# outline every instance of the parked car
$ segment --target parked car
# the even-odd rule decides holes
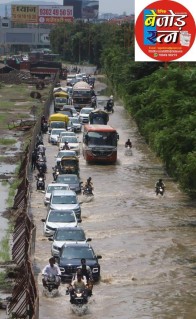
[[[86,260],[86,264],[90,267],[92,271],[92,275],[94,280],[97,281],[100,279],[100,265],[98,261],[98,259],[102,259],[102,256],[98,255],[96,255],[92,247],[87,243],[70,243],[68,244],[64,244],[61,249],[59,257],[57,258],[59,267],[60,267],[61,273],[61,277],[62,281],[64,281],[71,280],[73,275],[81,264],[81,258],[85,258]]]
[[[62,150],[65,144],[65,142],[68,142],[68,147],[69,145],[70,150],[72,150],[76,152],[76,154],[80,154],[80,145],[78,140],[76,136],[75,137],[73,136],[63,136],[61,139],[60,143],[59,141],[59,150]]]
[[[68,157],[73,156],[77,156],[76,152],[71,150],[62,150],[60,151],[59,151],[57,155],[55,157],[56,165],[58,165],[60,163],[61,159],[61,158],[66,156]]]
[[[69,190],[70,188],[69,184],[52,183],[49,183],[46,188],[45,193],[44,200],[44,204],[47,205],[49,204],[51,195],[54,190]]]
[[[45,219],[41,219],[41,220],[43,223],[43,232],[45,236],[53,236],[57,228],[64,227],[77,227],[78,223],[75,213],[73,210],[56,210],[50,209]]]
[[[95,108],[83,107],[80,112],[79,116],[79,120],[83,123],[88,123],[89,121],[89,115],[94,109]]]
[[[78,221],[81,221],[81,207],[78,198],[76,194],[73,190],[54,190],[51,195],[49,206],[49,209],[58,210],[71,210],[75,212],[76,216]]]
[[[71,190],[75,191],[77,194],[81,193],[81,188],[82,182],[81,182],[79,177],[77,176],[79,175],[73,174],[61,174],[60,176],[59,174],[56,180],[57,183],[62,183],[69,184]]]
[[[78,119],[80,118],[75,117],[71,117],[70,120],[72,123],[74,128],[74,132],[81,132],[82,128],[82,124],[80,120]]]
[[[49,137],[49,143],[54,144],[52,145],[56,145],[58,140],[59,134],[62,132],[66,132],[66,129],[60,129],[62,128],[56,129],[57,128],[53,129],[52,129],[50,134]]]
[[[86,238],[85,232],[84,232],[83,228],[78,226],[79,227],[68,227],[58,228],[55,232],[53,236],[53,237],[48,238],[50,242],[51,241],[52,241],[51,254],[54,256],[59,256],[60,251],[62,247],[66,242],[66,244],[73,243],[85,243],[91,241],[91,238]]]

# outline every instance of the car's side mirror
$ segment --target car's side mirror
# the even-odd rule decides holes
[[[119,134],[117,132],[117,140],[119,140]]]
[[[42,222],[45,222],[47,220],[45,219],[41,219]]]
[[[102,256],[100,255],[95,256],[98,258],[96,259],[102,259]]]
[[[89,242],[93,240],[91,238],[86,238],[88,239],[85,241]]]
[[[53,241],[53,237],[49,237],[48,239],[49,241]]]

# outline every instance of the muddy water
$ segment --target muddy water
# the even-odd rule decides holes
[[[98,319],[118,318],[127,319],[195,319],[196,308],[195,304],[196,290],[195,280],[196,268],[196,237],[195,226],[196,212],[195,208],[196,204],[183,194],[175,183],[167,175],[161,162],[153,154],[138,133],[135,123],[129,117],[120,102],[116,102],[114,114],[110,115],[109,123],[117,129],[120,136],[118,148],[118,161],[116,165],[87,165],[81,154],[80,159],[81,179],[85,180],[90,175],[93,179],[95,192],[94,201],[86,202],[80,195],[80,199],[84,201],[82,205],[82,224],[87,236],[93,238],[92,245],[96,253],[102,255],[101,263],[101,281],[94,286],[93,295],[89,303],[89,308],[85,318]],[[32,184],[32,210],[37,228],[37,236],[35,262],[38,270],[44,267],[50,256],[50,242],[43,236],[41,218],[45,218],[46,212],[43,202],[43,194],[35,190],[35,180]],[[40,318],[67,318],[74,319],[79,317],[70,308],[69,297],[65,295],[66,285],[61,285],[59,298],[48,298],[42,294],[41,275],[38,273],[38,282],[40,294]],[[57,152],[57,147],[49,145],[46,134],[44,140],[47,149],[46,153],[48,164],[47,182],[52,182],[52,166],[54,166],[54,157]],[[155,197],[154,188],[155,181],[159,178],[163,178],[166,185],[166,192],[163,198]],[[124,143],[129,136],[133,144],[133,156],[124,156]],[[97,83],[97,91],[104,87]],[[100,101],[104,100],[106,96],[99,96]],[[105,104],[100,102],[100,106]]]

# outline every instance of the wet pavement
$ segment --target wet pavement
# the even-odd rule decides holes
[[[88,165],[80,154],[80,173],[82,181],[91,176],[94,184],[94,200],[87,202],[81,194],[82,208],[82,225],[87,236],[92,238],[92,245],[96,253],[102,255],[101,263],[101,281],[94,286],[93,293],[88,306],[88,312],[83,316],[87,319],[112,319],[196,319],[196,305],[195,301],[196,293],[195,277],[196,271],[196,234],[195,230],[196,222],[196,203],[191,201],[186,195],[181,192],[177,184],[167,175],[161,162],[151,151],[139,134],[135,123],[127,113],[120,101],[115,101],[115,112],[110,117],[109,124],[116,128],[120,137],[118,145],[118,160],[116,165]],[[40,220],[46,216],[46,208],[43,202],[44,194],[35,190],[36,182],[33,176],[31,195],[31,208],[37,228],[37,234],[35,258],[35,265],[39,271],[47,264],[50,256],[51,243],[43,235],[43,226]],[[73,319],[78,318],[70,306],[69,296],[65,296],[66,284],[62,284],[60,288],[60,295],[55,298],[48,298],[42,294],[41,276],[39,272],[38,281],[40,299],[40,319],[56,318],[62,319],[67,318]],[[44,141],[48,166],[47,183],[52,182],[52,168],[58,148],[48,143],[47,135],[44,135]],[[163,178],[166,185],[166,191],[163,197],[155,196],[154,185],[158,178]],[[125,156],[124,144],[128,137],[132,140],[133,152],[132,156]],[[95,88],[99,91],[104,88],[103,84],[97,83]],[[101,94],[98,99],[102,101],[108,98]],[[103,107],[106,103],[101,101],[98,106]],[[82,141],[82,132],[78,137]]]

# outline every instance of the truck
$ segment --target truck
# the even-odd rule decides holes
[[[92,103],[91,102],[92,96],[92,92],[91,88],[89,84],[83,81],[78,81],[73,87],[73,93],[72,97],[73,101],[73,105],[77,111],[79,111],[84,107],[91,107]]]

